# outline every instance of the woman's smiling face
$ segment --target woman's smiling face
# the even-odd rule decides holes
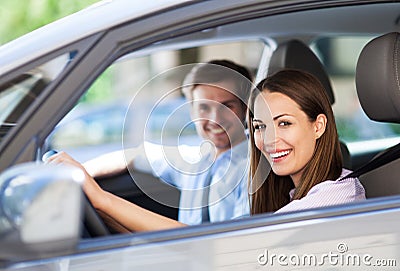
[[[254,136],[256,146],[270,162],[274,173],[281,176],[290,175],[295,185],[298,185],[302,173],[305,167],[312,157],[315,149],[316,141],[323,133],[325,129],[326,121],[325,115],[320,114],[314,122],[310,121],[307,115],[300,109],[299,105],[287,96],[278,92],[271,92],[265,90],[256,97],[254,107],[254,118],[253,122]]]

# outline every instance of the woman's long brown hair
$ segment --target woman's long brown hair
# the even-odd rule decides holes
[[[253,119],[254,101],[259,94],[264,91],[281,93],[287,96],[299,105],[301,109],[308,117],[311,122],[314,122],[319,114],[324,114],[327,118],[327,122],[325,131],[321,137],[317,139],[314,153],[311,159],[305,167],[298,186],[295,191],[293,199],[300,199],[306,195],[313,186],[326,180],[335,180],[340,176],[342,168],[342,159],[335,121],[332,109],[328,98],[323,86],[315,76],[303,71],[286,69],[278,72],[261,81],[252,92],[249,102],[248,115],[248,124],[250,135],[251,152],[250,159],[250,175],[249,190],[251,202],[251,213],[256,214],[266,212],[274,212],[290,202],[289,191],[295,187],[290,176],[277,176],[272,170],[267,160],[261,152],[256,147],[254,139],[254,130],[252,125]]]

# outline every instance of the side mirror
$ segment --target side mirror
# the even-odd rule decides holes
[[[83,172],[78,168],[62,165],[57,165],[33,163],[25,163],[9,168],[0,175],[0,261],[9,261],[41,257],[48,255],[63,254],[73,251],[79,241],[81,230],[81,220],[83,205],[83,196],[81,188],[84,178]]]

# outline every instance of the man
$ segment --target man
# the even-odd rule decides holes
[[[176,156],[160,155],[156,157],[148,157],[148,162],[154,175],[158,176],[164,181],[175,186],[181,190],[181,197],[179,207],[179,223],[164,217],[157,215],[105,192],[97,185],[91,177],[84,187],[85,191],[95,207],[106,213],[131,230],[146,230],[170,228],[184,224],[189,225],[227,220],[250,214],[247,189],[248,161],[247,138],[245,132],[246,104],[251,86],[251,76],[247,69],[230,61],[224,60],[215,60],[209,62],[196,65],[185,78],[182,89],[185,96],[191,104],[191,117],[195,124],[197,133],[208,142],[202,145],[209,149],[203,153],[200,161],[190,163],[180,157],[175,161]],[[117,152],[103,156],[85,163],[85,168],[90,175],[95,177],[117,172],[127,167],[135,169],[143,165],[144,155],[146,148],[146,144],[140,149]],[[77,163],[68,158],[62,159],[52,158],[56,162]]]

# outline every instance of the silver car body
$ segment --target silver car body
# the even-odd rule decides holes
[[[88,87],[106,67],[125,54],[141,55],[164,48],[181,48],[238,39],[260,39],[272,49],[281,41],[291,38],[298,38],[307,41],[318,35],[363,34],[374,36],[393,31],[400,31],[398,20],[400,5],[399,1],[357,1],[353,0],[335,1],[271,1],[147,1],[116,0],[102,2],[37,30],[0,47],[0,85],[19,73],[28,71],[55,57],[79,48],[76,62],[55,76],[38,100],[22,115],[18,125],[0,143],[0,170],[5,170],[15,164],[37,160],[41,154],[44,141],[64,115],[70,110]],[[74,250],[26,259],[0,259],[2,270],[268,270],[343,270],[396,270],[400,264],[400,197],[395,195],[370,199],[364,202],[285,214],[267,214],[231,221],[156,232],[125,234],[81,240]],[[258,78],[264,75],[267,68],[270,51],[266,50],[259,64]],[[378,149],[395,144],[391,138]],[[381,19],[385,16],[397,18],[397,22]]]

